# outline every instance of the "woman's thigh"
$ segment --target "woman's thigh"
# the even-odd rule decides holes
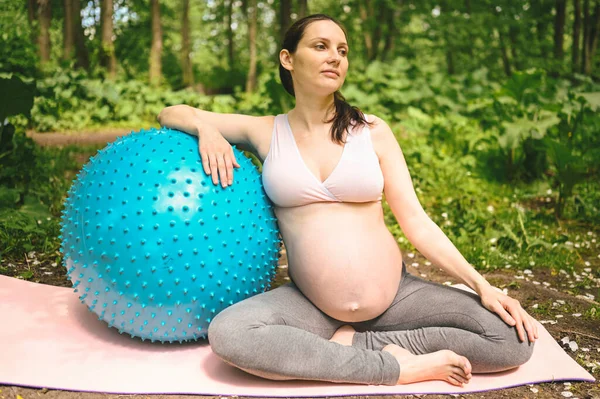
[[[247,327],[270,325],[284,325],[298,328],[316,334],[323,338],[330,339],[336,330],[344,323],[328,316],[312,303],[297,287],[292,281],[276,288],[243,300],[228,307],[215,316],[211,324],[216,323],[227,322],[238,327]]]

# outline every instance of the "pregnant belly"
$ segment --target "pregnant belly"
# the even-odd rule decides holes
[[[332,203],[324,204],[313,204],[297,208],[288,208],[277,212],[279,225],[286,248],[288,260],[288,272],[292,280],[304,295],[316,306],[325,313],[338,320],[348,322],[358,322],[372,319],[383,313],[395,298],[401,277],[402,256],[395,240],[385,225],[380,202],[364,204]]]

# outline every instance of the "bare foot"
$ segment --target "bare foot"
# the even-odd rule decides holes
[[[353,336],[354,338],[355,329],[349,325],[343,325],[335,332],[333,336],[329,341],[338,343],[347,346],[352,346]]]
[[[415,355],[405,349],[393,344],[384,347],[381,351],[386,351],[392,354],[398,361],[400,365],[400,375],[397,384],[406,384],[420,381],[433,380],[442,380],[458,386],[462,387],[464,383],[468,383],[472,376],[471,372],[472,370],[471,365],[467,358],[461,356],[450,350],[443,350],[423,355]]]

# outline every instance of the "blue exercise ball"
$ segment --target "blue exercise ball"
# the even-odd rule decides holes
[[[268,290],[276,272],[281,244],[276,220],[256,166],[234,146],[234,153],[241,167],[236,169],[233,184],[225,188],[213,184],[211,177],[205,174],[198,149],[198,138],[176,130],[163,128],[138,131],[118,138],[94,155],[78,174],[68,193],[61,216],[61,251],[68,276],[82,303],[112,327],[136,337],[163,342],[185,341],[206,338],[209,324],[216,314],[237,302]]]

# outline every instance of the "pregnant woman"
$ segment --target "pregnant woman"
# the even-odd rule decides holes
[[[534,321],[516,301],[492,287],[466,260],[422,208],[415,193],[402,151],[387,123],[348,104],[339,91],[347,75],[349,47],[344,29],[337,21],[320,13],[296,21],[287,32],[280,53],[280,76],[286,90],[296,99],[295,107],[286,114],[258,117],[207,112],[184,105],[167,107],[158,115],[159,124],[198,136],[203,166],[215,184],[231,185],[237,164],[230,143],[254,154],[263,162],[263,189],[273,203],[289,261],[290,283],[233,304],[215,316],[208,329],[208,339],[214,353],[227,363],[258,376],[275,380],[296,379],[378,385],[394,385],[426,380],[443,380],[458,386],[468,383],[473,373],[489,373],[517,367],[530,359],[538,333]],[[385,226],[382,207],[382,191],[407,239],[429,260],[476,291],[478,295],[421,279],[407,272],[398,244]]]

